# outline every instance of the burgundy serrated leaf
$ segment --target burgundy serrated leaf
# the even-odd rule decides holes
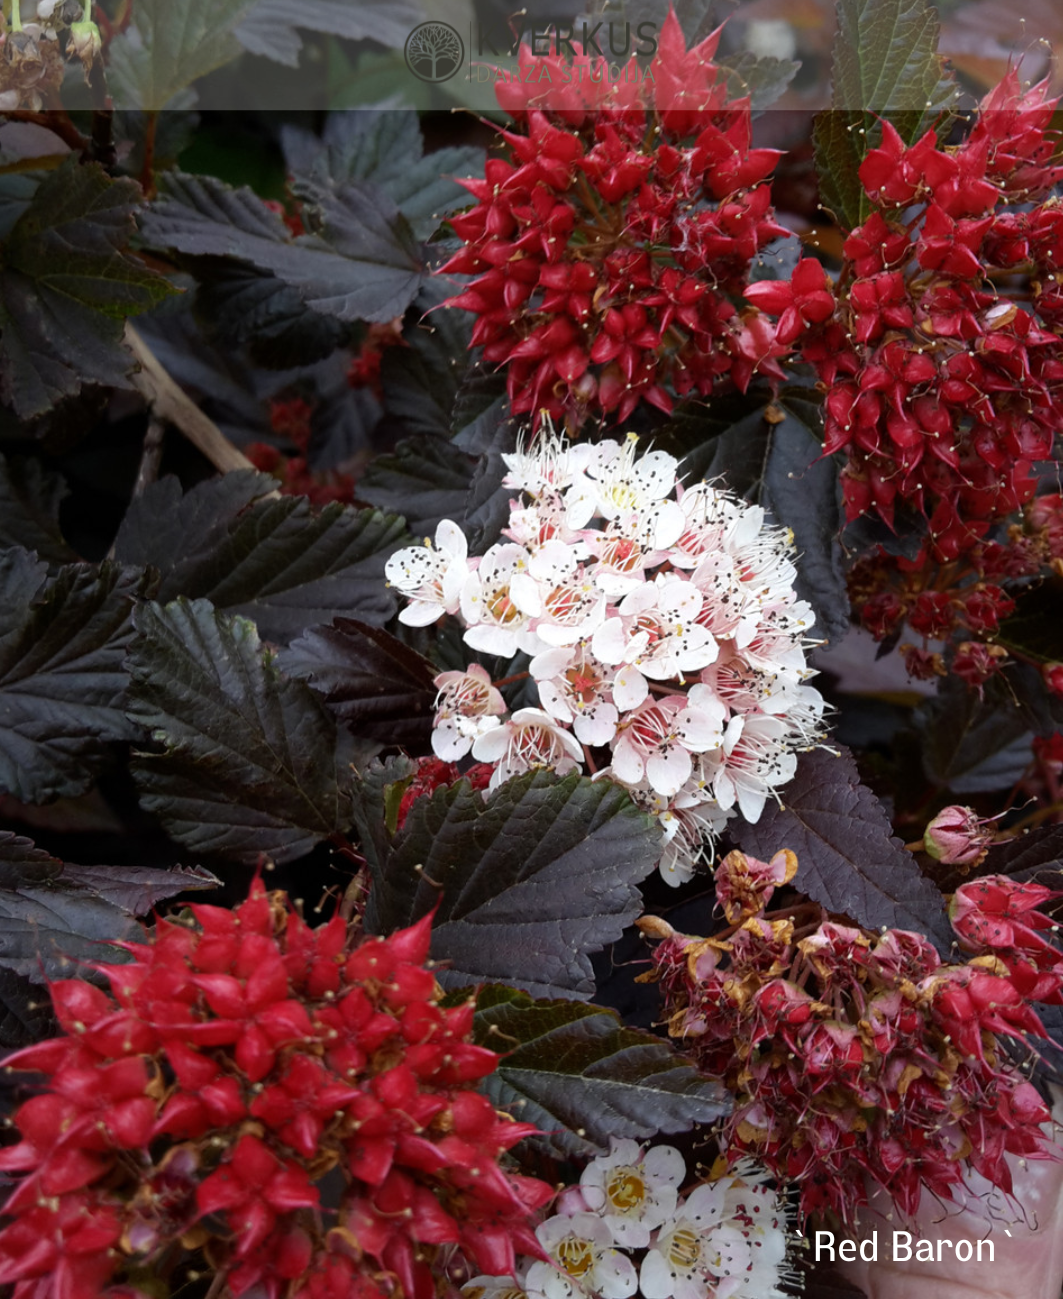
[[[427,748],[431,727],[435,669],[425,658],[385,631],[355,619],[338,618],[330,625],[310,629],[278,655],[278,665],[290,675],[303,678],[324,697],[331,711],[355,733],[409,748]]]
[[[586,999],[595,989],[589,954],[616,940],[642,909],[637,884],[653,870],[660,856],[660,831],[619,786],[573,775],[561,779],[540,769],[505,782],[486,800],[464,780],[415,801],[400,832],[388,843],[372,842],[373,883],[366,914],[366,927],[372,933],[389,933],[435,908],[431,955],[443,964],[437,974],[444,988],[500,981],[541,997]]]
[[[841,913],[868,927],[894,927],[923,933],[944,952],[951,947],[952,935],[939,891],[920,871],[914,858],[893,835],[886,811],[871,791],[861,784],[852,755],[840,746],[837,754],[817,749],[801,756],[794,780],[785,788],[782,805],[768,804],[758,822],[734,831],[744,850],[766,860],[783,847],[795,852],[800,862],[794,886],[831,911]]]
[[[171,870],[146,867],[114,866],[85,866],[66,864],[63,869],[63,880],[86,889],[132,915],[146,915],[158,903],[186,891],[209,890],[221,886],[222,881],[210,871],[200,866],[178,866]]]
[[[474,1031],[480,1044],[496,1048],[501,1040],[507,1047],[496,1071],[483,1084],[494,1105],[512,1109],[543,1132],[530,1140],[559,1158],[590,1155],[608,1148],[610,1138],[647,1139],[688,1130],[697,1123],[712,1123],[729,1109],[729,1097],[721,1084],[703,1075],[667,1042],[646,1031],[626,1027],[615,1011],[596,1005],[560,1000],[535,1000],[514,988],[492,985],[478,991]]]

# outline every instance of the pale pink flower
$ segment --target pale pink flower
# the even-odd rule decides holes
[[[739,1273],[752,1262],[752,1252],[740,1228],[724,1219],[725,1202],[724,1187],[719,1182],[698,1186],[677,1210],[675,1217],[663,1224],[653,1246],[644,1257],[638,1282],[644,1299],[709,1299],[720,1294],[719,1279]]]
[[[607,618],[593,636],[592,645],[597,657],[607,664],[632,666],[650,680],[664,681],[698,672],[716,659],[718,652],[717,642],[710,632],[696,621],[702,605],[702,594],[689,582],[674,575],[659,575],[653,583],[645,583],[623,598],[618,608],[618,616]],[[628,705],[622,697],[617,700],[622,708]]]
[[[728,810],[736,804],[747,821],[757,822],[769,792],[792,779],[796,769],[796,755],[787,745],[787,724],[779,717],[761,714],[733,715],[724,733],[719,767],[712,781],[713,796],[721,808]]]
[[[476,738],[500,725],[500,717],[506,712],[506,704],[500,692],[492,686],[490,676],[480,664],[472,664],[464,671],[450,671],[439,674],[433,681],[439,691],[435,705],[435,721],[432,737],[432,749],[440,759],[453,762],[469,753]]]
[[[657,792],[645,781],[638,785],[627,787],[635,804],[656,818],[661,830],[661,856],[658,869],[663,881],[675,888],[692,878],[696,864],[706,844],[712,844],[726,825],[729,815],[714,802],[710,786],[699,773],[711,760],[711,753],[692,757],[694,769],[690,778],[676,794],[667,797]]]
[[[503,459],[509,471],[503,479],[503,485],[525,492],[536,501],[557,500],[573,488],[580,489],[588,485],[585,476],[587,467],[593,457],[595,448],[591,444],[583,443],[571,444],[562,436],[556,434],[549,416],[543,414],[542,419],[545,428],[536,439],[531,453],[522,445],[513,453],[503,454]]]
[[[663,452],[650,452],[636,460],[637,436],[629,434],[622,445],[609,440],[598,443],[587,471],[594,482],[597,499],[597,512],[610,521],[634,515],[657,549],[669,548],[680,536],[687,520],[677,502],[666,499],[675,488],[677,464],[675,458]]]
[[[502,530],[504,535],[532,553],[549,541],[562,541],[570,546],[576,558],[584,558],[590,553],[584,539],[584,533],[569,527],[563,502],[559,499],[538,502],[525,508],[519,501],[510,501],[509,525]]]
[[[602,532],[587,532],[586,543],[589,552],[595,556],[594,582],[610,598],[621,597],[638,588],[646,582],[646,567],[661,563],[668,551],[655,550],[645,544],[633,529],[625,528],[622,523],[614,523]]]
[[[810,675],[805,659],[805,647],[812,643],[806,634],[814,621],[814,615],[808,603],[795,601],[791,603],[775,602],[762,610],[752,635],[747,637],[739,646],[747,662],[756,669],[764,671],[777,671],[781,668],[802,677]]]
[[[662,1225],[642,1263],[639,1286],[644,1299],[785,1299],[784,1281],[794,1279],[787,1265],[787,1237],[785,1213],[775,1193],[765,1185],[765,1174],[745,1159],[716,1181],[698,1186],[678,1207],[673,1217]]]
[[[517,711],[507,722],[479,737],[473,744],[473,757],[478,761],[497,764],[488,786],[493,789],[509,778],[535,768],[547,768],[563,775],[582,766],[583,754],[579,742],[542,709],[526,708]]]
[[[667,796],[676,794],[690,777],[692,769],[691,754],[719,747],[723,738],[723,707],[690,708],[683,696],[669,695],[662,699],[649,698],[621,721],[613,748],[612,772],[623,783],[636,785],[645,779],[657,793]]]
[[[547,644],[556,646],[569,645],[592,634],[603,621],[606,613],[606,598],[577,560],[574,550],[563,542],[554,540],[546,543],[530,557],[529,571],[539,588],[541,613],[534,623],[535,634]]]
[[[459,529],[448,523],[435,552],[408,549],[388,562],[398,587],[414,601],[403,620],[429,622],[442,610],[460,611],[471,648],[504,657],[527,652],[541,705],[502,723],[498,696],[480,697],[491,685],[471,672],[441,691],[433,748],[451,760],[466,753],[496,765],[492,785],[535,766],[566,772],[581,767],[581,746],[611,748],[610,765],[596,774],[621,782],[661,826],[661,875],[673,885],[685,880],[731,816],[759,819],[765,802],[794,774],[797,752],[819,742],[824,705],[805,662],[813,611],[795,596],[792,533],[766,524],[765,513],[708,482],[684,488],[676,481],[677,461],[662,451],[639,456],[636,438],[572,446],[546,422],[549,435],[507,457],[507,485],[519,489],[502,542],[479,559],[467,559]]]
[[[482,1275],[473,1278],[462,1287],[461,1293],[464,1299],[545,1299],[542,1292],[528,1287],[524,1273],[527,1268],[520,1268],[514,1277],[505,1277]]]
[[[580,641],[576,646],[551,648],[532,659],[528,669],[536,682],[540,701],[545,711],[560,722],[570,725],[581,743],[594,747],[608,745],[615,734],[619,714],[610,694],[611,670],[596,659],[586,641]]]

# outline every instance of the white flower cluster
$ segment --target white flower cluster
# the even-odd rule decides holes
[[[657,1146],[645,1151],[636,1141],[613,1139],[610,1154],[591,1161],[578,1186],[561,1194],[560,1212],[537,1227],[537,1237],[550,1262],[522,1260],[516,1277],[475,1277],[462,1290],[466,1299],[698,1299],[784,1299],[780,1285],[788,1276],[786,1218],[773,1190],[765,1185],[765,1175],[747,1160],[715,1180],[701,1183],[682,1199],[679,1189],[687,1174],[683,1157],[673,1146]],[[638,1268],[628,1251],[643,1253]]]
[[[432,543],[400,550],[386,563],[387,580],[409,600],[399,620],[423,626],[448,613],[462,618],[465,642],[474,650],[505,657],[526,652],[541,707],[520,709],[507,718],[505,702],[481,665],[439,675],[433,748],[438,757],[452,762],[468,755],[495,766],[491,786],[539,765],[564,774],[590,764],[588,749],[611,750],[605,774],[625,786],[638,804],[658,817],[663,831],[661,873],[673,885],[688,879],[701,848],[737,810],[749,821],[758,820],[767,797],[794,775],[797,751],[816,742],[824,705],[804,661],[812,610],[795,596],[792,535],[765,525],[764,512],[704,482],[685,489],[676,480],[677,461],[662,451],[637,456],[636,439],[572,445],[550,432],[530,450],[507,456],[506,485],[517,490],[504,540],[472,558],[460,527],[442,521]]]

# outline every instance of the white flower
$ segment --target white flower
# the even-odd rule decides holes
[[[722,1179],[725,1192],[724,1216],[735,1223],[743,1233],[751,1252],[751,1268],[739,1278],[733,1277],[728,1280],[737,1283],[729,1293],[730,1299],[785,1299],[785,1292],[778,1287],[786,1266],[787,1244],[785,1215],[774,1191],[764,1184],[767,1173],[744,1159],[734,1169],[732,1175]]]
[[[483,1275],[474,1277],[463,1286],[461,1292],[465,1299],[545,1299],[541,1291],[528,1288],[519,1271],[516,1277],[503,1277]]]
[[[712,783],[713,794],[720,807],[727,810],[737,804],[743,816],[752,823],[759,820],[768,793],[793,778],[796,767],[796,756],[786,743],[787,730],[785,722],[780,717],[753,713],[742,716],[732,716],[725,730],[722,747],[722,761]]]
[[[645,779],[658,794],[669,796],[676,794],[690,777],[692,770],[691,753],[700,753],[718,747],[723,739],[723,707],[706,698],[705,707],[689,708],[683,696],[669,695],[662,699],[649,698],[624,718],[619,727],[613,750],[612,773],[624,784],[637,785]]]
[[[520,649],[533,654],[542,646],[529,628],[530,621],[542,612],[539,586],[529,572],[530,553],[514,542],[491,546],[481,560],[477,570],[468,574],[460,593],[460,609],[467,626],[463,639],[473,648],[504,657],[511,657]]]
[[[793,533],[765,524],[765,513],[708,482],[685,488],[676,481],[676,459],[660,451],[639,456],[637,437],[572,446],[546,421],[547,435],[507,456],[507,484],[517,490],[504,538],[481,558],[465,558],[464,539],[454,524],[441,525],[436,549],[402,551],[389,562],[389,576],[412,600],[403,620],[429,623],[443,611],[460,611],[469,647],[499,656],[528,653],[540,703],[506,722],[488,681],[472,672],[448,678],[439,695],[433,749],[448,761],[467,754],[495,765],[491,785],[539,766],[563,773],[581,768],[583,746],[612,750],[595,775],[617,780],[661,825],[661,876],[674,885],[690,877],[700,856],[732,816],[759,819],[765,803],[794,774],[797,752],[819,742],[824,706],[805,659],[814,614],[796,595]]]
[[[636,1292],[638,1281],[634,1266],[626,1255],[614,1248],[609,1228],[601,1218],[592,1213],[577,1213],[569,1217],[555,1216],[540,1224],[536,1231],[539,1241],[556,1266],[543,1262],[534,1263],[528,1271],[528,1285],[538,1289],[549,1299],[570,1299],[582,1295],[600,1296],[604,1299],[627,1299]]]
[[[733,1276],[747,1269],[751,1262],[752,1251],[739,1226],[724,1221],[725,1194],[723,1186],[718,1182],[699,1186],[691,1193],[672,1219],[662,1225],[656,1240],[642,1262],[639,1283],[644,1299],[704,1299],[734,1292],[719,1288],[718,1279]]]
[[[586,546],[597,560],[594,570],[594,582],[608,597],[617,598],[635,590],[646,581],[645,570],[648,565],[661,562],[666,552],[647,550],[637,536],[628,535],[630,531],[619,525],[612,525],[603,532],[587,532]]]
[[[583,1196],[589,1208],[599,1213],[611,1232],[615,1243],[630,1248],[642,1248],[649,1245],[651,1231],[673,1215],[676,1207],[679,1187],[686,1173],[685,1161],[677,1149],[665,1145],[654,1147],[644,1154],[641,1147],[633,1140],[612,1138],[610,1154],[593,1159],[580,1177]]]
[[[806,676],[805,647],[809,642],[805,633],[815,618],[809,605],[803,602],[780,603],[762,610],[753,634],[741,648],[744,657],[755,668],[766,671],[777,670],[781,667]]]
[[[669,557],[674,567],[681,569],[694,569],[706,553],[723,551],[724,538],[733,521],[739,517],[745,507],[739,502],[708,483],[702,482],[685,489],[677,485],[677,495],[685,520],[684,529],[671,548]]]
[[[728,657],[721,653],[721,658],[701,672],[701,682],[733,712],[746,713],[758,711],[774,714],[786,714],[799,703],[801,687],[792,673],[784,669],[768,672],[752,667],[742,655],[728,645]],[[810,691],[819,700],[818,692]]]
[[[606,610],[606,598],[579,563],[572,548],[561,541],[553,540],[547,542],[532,555],[529,564],[529,573],[538,584],[542,613],[534,622],[535,634],[549,645],[569,645],[592,634],[603,621]]]
[[[435,536],[435,549],[427,538],[424,546],[404,548],[391,556],[385,566],[385,575],[389,583],[409,599],[410,604],[399,613],[399,620],[407,625],[420,626],[429,624],[445,613],[457,613],[462,592],[469,570],[466,538],[458,525],[449,520],[444,520],[438,525]]]
[[[492,686],[490,676],[480,664],[472,664],[464,671],[443,672],[433,680],[439,692],[435,704],[435,721],[432,736],[432,747],[437,756],[446,761],[455,761],[469,753],[475,738],[500,725],[500,717],[506,712],[506,704],[500,692]]]
[[[791,1275],[786,1261],[787,1241],[785,1214],[774,1192],[765,1185],[765,1173],[746,1159],[717,1181],[697,1187],[668,1222],[663,1224],[641,1267],[640,1284],[643,1299],[786,1299],[780,1284]]]
[[[501,456],[509,471],[503,480],[503,485],[524,491],[534,499],[556,499],[574,486],[581,490],[585,483],[585,472],[595,449],[589,444],[572,445],[563,437],[556,434],[550,417],[544,413],[541,418],[547,432],[538,435],[531,453],[520,445],[516,452]]]
[[[664,452],[651,452],[636,460],[637,437],[629,433],[623,445],[604,440],[595,447],[596,453],[587,471],[595,481],[598,513],[610,520],[635,515],[643,528],[651,535],[655,548],[667,548],[679,539],[687,519],[678,503],[665,499],[676,487],[677,460]]]
[[[538,767],[551,769],[562,775],[582,766],[583,754],[579,743],[551,717],[541,709],[525,708],[515,712],[509,721],[479,737],[473,744],[472,753],[478,761],[498,764],[488,785],[492,789],[511,777]]]
[[[571,725],[580,743],[595,747],[610,744],[615,734],[619,714],[609,692],[611,672],[593,656],[586,641],[580,641],[577,646],[552,648],[531,659],[529,670],[536,683],[540,700],[545,711],[559,721]]]
[[[568,526],[563,503],[559,500],[555,502],[543,502],[521,509],[519,501],[510,501],[509,525],[501,531],[506,536],[532,553],[548,542],[554,540],[567,543],[577,558],[585,558],[589,552],[583,533]]]
[[[697,621],[703,602],[702,595],[693,584],[673,575],[659,575],[653,583],[645,583],[624,597],[618,608],[618,616],[607,618],[595,633],[592,642],[595,654],[605,663],[633,667],[648,679],[664,681],[699,671],[713,662],[719,653],[717,643],[711,632]],[[630,706],[621,695],[616,699],[621,708]]]

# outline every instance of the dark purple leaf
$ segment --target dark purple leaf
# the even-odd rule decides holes
[[[1051,577],[1044,582],[1027,589],[1017,598],[1015,610],[1001,625],[997,639],[1004,647],[1018,652],[1020,657],[1042,663],[1063,661],[1063,629],[1059,615],[1063,593],[1063,578]]]
[[[935,10],[923,0],[840,0],[832,67],[832,108],[817,115],[814,127],[815,156],[823,202],[844,228],[851,229],[866,217],[870,206],[857,171],[874,139],[879,117],[887,117],[910,143],[932,123],[942,128],[960,90],[937,54],[938,20]]]
[[[729,1109],[730,1097],[721,1085],[705,1077],[664,1040],[648,1032],[625,1027],[614,1010],[563,1000],[536,1000],[513,988],[493,984],[478,991],[474,1031],[477,1042],[496,1050],[505,1045],[498,1067],[481,1085],[493,1104],[540,1128],[544,1135],[530,1139],[557,1158],[587,1157],[608,1149],[611,1137],[647,1140],[688,1130],[697,1123],[711,1124]]]
[[[464,516],[477,461],[440,437],[418,436],[402,441],[394,453],[380,456],[372,462],[358,486],[359,497],[381,509],[402,512],[413,535],[429,535],[443,517],[460,521]]]
[[[387,933],[413,922],[438,903],[432,935],[432,956],[445,964],[437,974],[444,986],[460,986],[487,981],[505,982],[538,996],[586,999],[595,988],[589,953],[616,939],[641,911],[641,899],[635,885],[652,871],[660,855],[660,833],[655,823],[636,809],[625,792],[609,782],[537,771],[505,782],[487,801],[464,781],[415,802],[381,862],[376,863],[365,923],[372,933]]]
[[[922,933],[947,953],[953,940],[939,890],[922,875],[914,858],[893,835],[885,809],[860,780],[849,751],[842,749],[838,755],[820,749],[801,755],[795,779],[783,789],[781,807],[769,801],[758,823],[735,826],[734,834],[744,850],[765,860],[784,847],[797,854],[799,864],[794,886],[832,912],[841,913],[870,928],[895,927]]]
[[[435,670],[431,663],[388,632],[353,619],[338,619],[329,626],[310,629],[278,655],[278,665],[291,676],[302,678],[323,695],[331,711],[356,735],[365,736],[422,753],[428,749],[436,688],[433,682]]]
[[[185,107],[195,99],[187,90],[195,81],[238,57],[242,50],[231,29],[250,8],[253,0],[183,0],[179,6],[168,0],[138,0],[132,11],[132,23],[108,43],[108,87],[119,108],[155,111]]]
[[[63,537],[58,522],[59,505],[68,492],[61,478],[45,469],[39,461],[21,457],[7,458],[0,456],[0,548],[19,546],[34,552],[42,559],[52,563],[63,563],[78,559]]]
[[[0,968],[0,1049],[7,1051],[31,1044],[49,1035],[54,1025],[50,1004],[39,985],[10,969]],[[0,1092],[0,1110],[9,1109],[8,1098]]]
[[[85,866],[66,864],[63,869],[63,880],[82,887],[134,916],[146,915],[160,902],[186,891],[201,891],[220,887],[222,882],[211,872],[200,866],[185,867],[181,866],[168,870],[146,867],[120,866]]]
[[[136,614],[137,636],[127,663],[131,676],[130,715],[162,748],[162,752],[136,754],[132,766],[143,806],[157,815],[172,837],[191,848],[254,864],[261,853],[281,862],[301,856],[320,840],[348,825],[348,778],[353,748],[307,683],[285,678],[260,642],[254,625],[242,618],[226,616],[205,600],[179,600],[166,606],[144,604]]]
[[[366,621],[384,623],[394,612],[395,600],[384,583],[384,562],[406,536],[402,520],[373,510],[358,510],[332,502],[315,514],[306,497],[262,496],[277,485],[270,477],[250,471],[238,471],[196,486],[185,495],[173,478],[154,484],[132,503],[116,539],[115,553],[126,561],[155,567],[163,575],[157,598],[163,604],[179,596],[210,600],[216,607],[252,619],[264,637],[283,644],[316,624],[328,624],[336,615],[356,615]]]
[[[131,938],[138,930],[130,913],[67,875],[69,868],[24,837],[0,830],[0,967],[38,984],[48,979],[78,976],[77,962],[121,959],[108,943]]]
[[[1059,887],[1063,881],[1050,879],[1050,875],[1059,875],[1063,870],[1063,826],[1046,826],[1028,830],[1018,838],[992,846],[978,874],[1005,874],[1021,882],[1036,878],[1054,888]]]
[[[296,193],[316,201],[319,195],[353,181],[367,181],[383,189],[397,205],[419,239],[428,240],[445,214],[470,202],[469,191],[455,179],[483,176],[484,150],[466,146],[443,148],[423,157],[423,143],[417,115],[404,108],[376,109],[365,107],[355,111],[340,111],[329,114],[321,138],[295,126],[282,130],[282,143]]]
[[[920,708],[914,717],[927,779],[958,794],[1012,788],[1032,759],[1029,720],[1013,705],[1010,684],[1000,677],[990,680],[981,694],[954,676],[941,682],[937,695]]]
[[[141,200],[140,188],[130,179],[112,180],[100,165],[82,164],[72,156],[42,181],[5,240],[0,275],[0,394],[22,421],[41,415],[63,399],[79,394],[83,384],[126,386],[134,358],[121,342],[125,319],[154,305],[173,290],[167,281],[127,253],[128,242],[135,229],[134,214]]]
[[[77,795],[89,787],[108,741],[130,739],[136,734],[123,713],[126,678],[121,662],[132,635],[130,616],[133,602],[150,584],[142,572],[113,564],[64,566],[54,579],[36,591],[32,604],[11,602],[28,600],[26,574],[20,575],[0,562],[0,733],[0,790],[26,802],[44,802],[53,797]]]
[[[791,528],[799,555],[795,585],[798,595],[810,603],[816,615],[814,634],[838,643],[847,633],[850,625],[849,602],[843,553],[838,537],[842,519],[838,501],[837,468],[832,458],[822,458],[820,405],[799,389],[784,388],[777,405],[786,418],[773,425],[760,502],[769,509],[777,522]]]
[[[359,0],[356,5],[347,0],[303,0],[295,9],[285,0],[257,0],[235,28],[235,36],[247,51],[293,67],[297,66],[302,45],[297,29],[304,28],[355,41],[368,39],[389,48],[401,49],[409,33],[424,18],[421,9],[410,0]]]
[[[413,299],[425,276],[419,247],[404,217],[386,192],[365,182],[350,182],[334,194],[321,195],[316,208],[303,213],[316,232],[294,240],[284,224],[250,189],[234,189],[210,177],[169,173],[162,187],[161,195],[142,216],[143,235],[150,245],[190,255],[233,258],[269,272],[294,289],[311,309],[345,320],[388,321],[401,314]]]
[[[196,314],[209,336],[226,349],[247,346],[251,360],[267,368],[283,370],[312,364],[327,357],[345,342],[349,328],[335,318],[310,309],[292,286],[252,265],[216,258],[188,259],[189,267],[197,277]]]

